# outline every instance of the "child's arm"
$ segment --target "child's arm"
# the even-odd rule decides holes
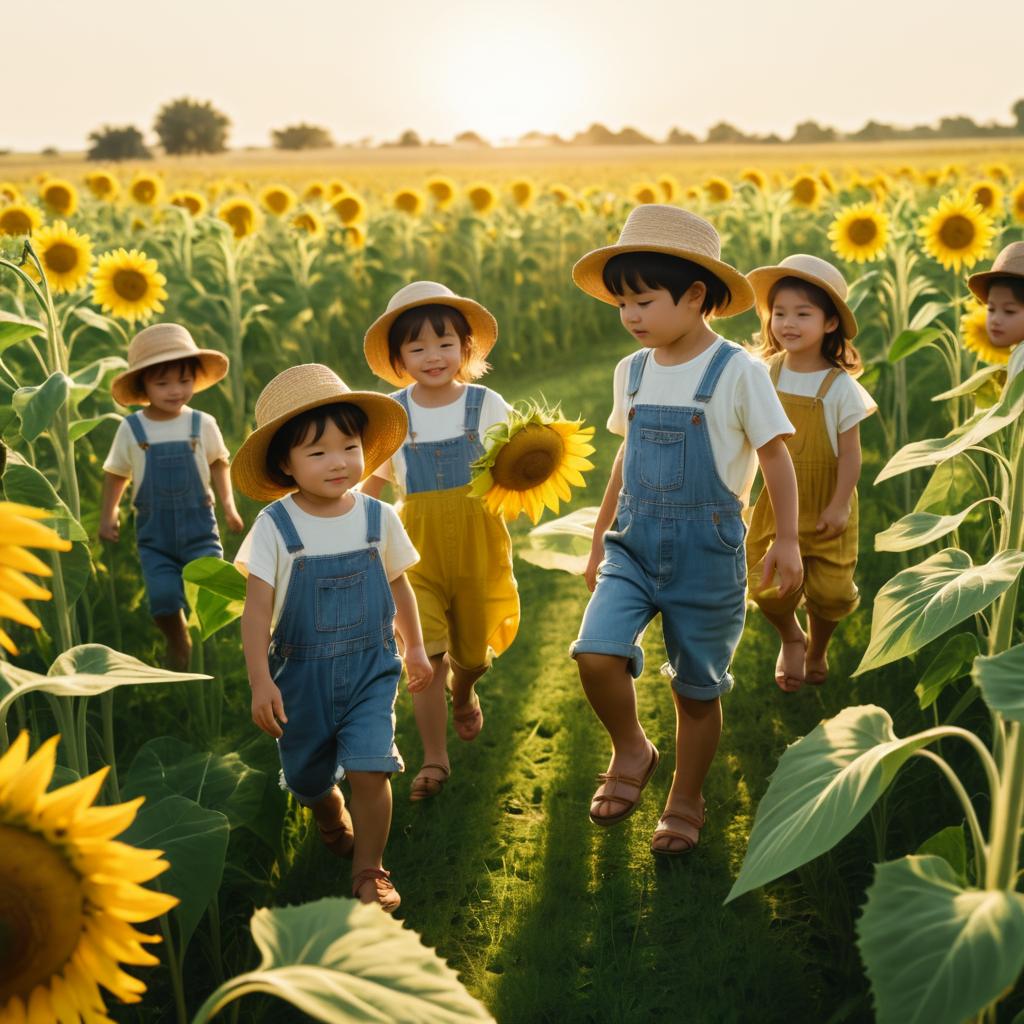
[[[372,474],[359,485],[359,490],[364,494],[378,500],[388,482],[383,478]]]
[[[115,542],[119,541],[119,521],[118,508],[129,478],[105,471],[102,491],[99,527],[99,536],[101,540]]]
[[[237,533],[243,531],[244,523],[236,508],[230,477],[228,462],[222,458],[210,464],[211,483],[224,511],[226,523],[231,531]]]
[[[763,577],[760,585],[762,589],[770,586],[774,571],[778,570],[781,582],[778,591],[780,598],[800,587],[803,577],[803,569],[798,540],[798,495],[795,470],[783,437],[777,436],[757,449],[758,459],[771,502],[776,524],[776,537],[765,556]]]
[[[243,649],[252,695],[251,711],[253,723],[272,737],[278,738],[284,734],[280,723],[287,723],[281,692],[271,678],[268,661],[268,652],[274,597],[274,586],[250,574],[247,579],[245,603],[241,619],[241,630]]]
[[[862,459],[859,435],[859,425],[855,425],[838,435],[838,466],[836,487],[828,506],[822,512],[816,527],[817,532],[825,539],[837,537],[845,531],[850,516],[852,495],[857,485],[861,471]]]
[[[616,455],[602,502],[595,524],[590,557],[584,572],[584,577],[589,591],[594,592],[596,585],[597,569],[604,556],[603,535],[611,526],[614,521],[619,494],[622,488],[623,464],[625,445],[623,441]]]
[[[408,690],[413,693],[420,692],[428,686],[432,678],[433,669],[424,647],[415,595],[405,573],[400,573],[390,584],[396,608],[395,624],[404,644],[404,660],[409,681]]]

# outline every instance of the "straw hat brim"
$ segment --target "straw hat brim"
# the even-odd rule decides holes
[[[997,278],[1013,277],[1024,281],[1024,273],[1010,270],[991,270],[983,272],[976,273],[968,277],[967,284],[972,293],[983,302],[987,302],[989,289],[991,281]]]
[[[606,288],[603,281],[603,272],[606,264],[613,257],[622,253],[639,252],[661,253],[684,259],[697,264],[710,271],[727,285],[731,294],[730,301],[723,307],[714,311],[713,316],[721,318],[737,315],[751,308],[754,303],[754,294],[746,278],[733,267],[709,256],[680,247],[655,245],[622,244],[603,247],[588,253],[575,264],[572,270],[572,277],[577,286],[589,295],[616,306],[620,300]]]
[[[336,394],[299,404],[253,431],[241,446],[232,461],[231,474],[233,484],[250,498],[268,503],[295,491],[296,487],[283,487],[271,479],[266,470],[266,455],[274,435],[285,423],[304,412],[325,405],[343,402],[358,406],[366,413],[368,421],[362,439],[365,466],[361,480],[365,480],[397,451],[404,441],[408,431],[408,420],[403,406],[390,397],[373,392],[355,391],[340,391]]]
[[[858,334],[858,327],[855,315],[846,302],[828,282],[818,276],[795,268],[773,266],[757,268],[747,275],[755,296],[759,312],[766,314],[769,294],[775,283],[784,278],[796,278],[819,287],[827,293],[833,302],[839,315],[844,337],[850,341]]]
[[[144,360],[115,377],[111,383],[111,393],[116,402],[122,406],[137,405],[148,405],[149,401],[144,394],[136,390],[136,382],[142,371],[162,363],[197,357],[200,363],[200,369],[195,378],[194,394],[207,389],[220,381],[228,374],[229,359],[222,353],[215,350],[197,349],[193,351],[186,350],[174,355],[163,353]]]
[[[449,306],[459,310],[465,317],[470,328],[474,350],[484,359],[497,341],[498,327],[495,318],[486,308],[473,300],[457,296],[433,296],[411,301],[383,314],[369,328],[364,338],[364,355],[371,370],[380,378],[397,387],[403,387],[413,382],[409,374],[397,372],[390,363],[388,336],[391,326],[400,315],[408,310],[422,306],[435,305]]]

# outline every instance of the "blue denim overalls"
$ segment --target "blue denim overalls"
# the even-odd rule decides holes
[[[168,615],[187,608],[181,572],[188,561],[205,556],[223,557],[211,496],[203,484],[196,462],[197,451],[202,455],[200,411],[192,410],[189,440],[149,443],[143,426],[144,418],[140,411],[129,415],[126,420],[136,441],[145,453],[145,467],[142,481],[134,498],[137,543],[152,616]]]
[[[605,559],[571,654],[590,652],[626,657],[632,677],[641,676],[644,652],[637,642],[654,615],[660,611],[669,662],[661,670],[672,678],[674,690],[684,697],[711,700],[733,688],[729,665],[742,633],[745,611],[745,533],[739,500],[719,479],[704,414],[727,362],[741,350],[731,342],[722,342],[704,372],[690,407],[634,404],[651,350],[637,352],[629,365],[629,419],[616,529],[604,534]]]
[[[272,678],[281,691],[287,721],[278,742],[283,784],[304,804],[314,804],[324,797],[346,772],[392,772],[405,770],[395,743],[395,703],[402,666],[393,632],[395,605],[377,545],[381,537],[381,506],[377,500],[357,493],[356,500],[366,503],[367,547],[343,553],[313,556],[303,555],[303,543],[284,504],[278,500],[266,508],[294,559],[283,607],[272,636],[268,660]]]

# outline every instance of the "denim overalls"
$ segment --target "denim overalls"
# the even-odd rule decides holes
[[[395,604],[377,546],[381,536],[381,503],[358,493],[355,500],[365,502],[367,525],[366,548],[337,554],[304,556],[303,543],[284,504],[278,500],[263,511],[272,519],[294,559],[282,611],[272,635],[268,659],[271,676],[280,690],[287,719],[278,746],[282,769],[282,784],[304,804],[314,804],[323,798],[346,772],[392,772],[405,770],[395,743],[395,703],[402,666],[393,632]]]
[[[142,481],[134,498],[137,543],[152,616],[168,615],[187,608],[181,572],[188,561],[205,556],[223,557],[211,498],[201,479],[196,462],[196,452],[202,453],[200,412],[192,410],[189,440],[149,443],[145,432],[143,414],[137,411],[126,418],[136,441],[145,453],[145,467]]]
[[[492,654],[500,654],[512,644],[518,630],[520,611],[517,586],[512,569],[511,539],[503,520],[487,510],[479,499],[468,495],[472,463],[485,451],[478,430],[486,389],[475,385],[467,385],[463,434],[442,440],[417,442],[408,388],[393,394],[409,415],[410,440],[402,448],[406,466],[406,495],[398,510],[404,526],[421,559],[407,571],[416,596],[426,652],[430,656],[447,652],[451,661],[465,669],[488,665]]]
[[[733,688],[729,665],[742,633],[745,611],[745,535],[740,502],[721,480],[715,466],[705,414],[726,363],[741,350],[733,343],[721,342],[700,380],[692,407],[634,404],[651,350],[637,352],[629,365],[629,410],[622,488],[618,501],[616,529],[604,534],[605,559],[571,654],[590,652],[626,657],[632,677],[641,676],[644,652],[637,642],[654,615],[660,611],[669,662],[661,670],[672,678],[675,691],[684,697],[711,700]]]

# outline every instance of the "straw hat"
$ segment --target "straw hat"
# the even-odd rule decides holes
[[[858,334],[858,325],[854,314],[846,302],[848,291],[846,282],[840,271],[828,261],[806,254],[794,254],[783,259],[777,266],[761,267],[750,272],[747,277],[754,291],[759,312],[767,316],[770,291],[777,281],[787,277],[797,278],[823,289],[834,303],[838,313],[844,337],[850,341]]]
[[[390,361],[388,336],[392,324],[404,311],[420,306],[438,304],[457,308],[465,317],[469,325],[474,349],[483,358],[491,351],[497,339],[498,329],[496,320],[487,309],[475,301],[457,295],[443,284],[429,281],[416,281],[404,287],[392,296],[383,315],[374,322],[365,334],[364,353],[368,364],[377,376],[400,388],[412,382],[410,375],[395,370]]]
[[[617,244],[600,248],[588,253],[575,264],[572,271],[573,281],[585,292],[614,306],[619,300],[605,287],[602,275],[607,261],[620,253],[637,252],[661,253],[686,259],[707,269],[727,285],[731,294],[730,302],[713,314],[719,317],[737,315],[753,306],[753,294],[747,281],[736,269],[721,261],[721,245],[718,233],[710,223],[697,215],[673,206],[658,204],[642,204],[632,210],[623,227]]]
[[[161,363],[190,358],[198,358],[200,366],[195,379],[194,391],[198,392],[210,387],[225,377],[228,371],[229,361],[224,354],[215,350],[198,348],[190,333],[184,326],[173,323],[162,323],[149,326],[135,335],[128,348],[128,370],[115,377],[111,384],[112,397],[122,406],[150,404],[143,391],[137,389],[139,376],[143,370]]]
[[[987,302],[989,286],[993,278],[1000,277],[1018,277],[1024,279],[1024,242],[1018,241],[1008,245],[1001,250],[989,271],[973,274],[968,279],[968,287],[982,302]]]
[[[257,400],[255,410],[256,428],[243,443],[232,461],[231,474],[235,486],[250,497],[262,501],[273,501],[293,491],[295,487],[283,487],[272,480],[267,472],[266,455],[273,437],[285,423],[302,413],[320,406],[341,402],[351,403],[364,411],[369,419],[362,436],[365,465],[363,479],[394,454],[404,441],[408,428],[407,415],[399,402],[377,392],[353,391],[329,368],[320,364],[301,364],[284,370],[268,383]]]

